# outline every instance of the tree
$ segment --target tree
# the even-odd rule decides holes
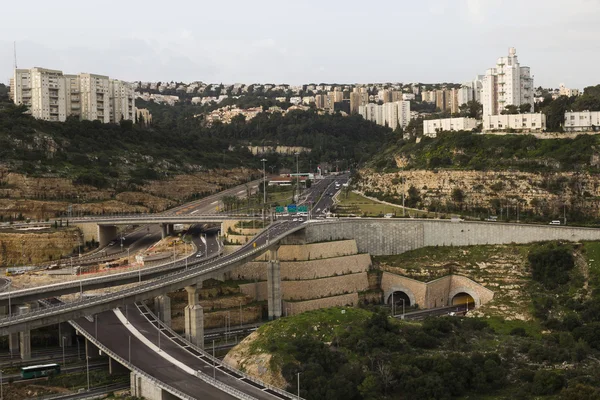
[[[574,260],[570,246],[558,243],[548,243],[533,247],[528,254],[528,260],[532,268],[532,273],[533,279],[538,281],[548,288],[552,289],[569,281],[569,272],[574,266]]]
[[[459,113],[461,117],[466,117],[471,118],[480,119],[483,112],[483,105],[475,100],[472,100],[468,102],[459,106]]]
[[[519,106],[519,113],[527,113],[531,112],[531,104],[529,103],[524,103]]]
[[[504,110],[502,110],[501,114],[505,115],[506,114],[518,114],[519,112],[519,107],[516,105],[508,105],[506,106],[505,106]]]
[[[463,203],[464,199],[465,199],[465,195],[463,190],[459,188],[454,188],[452,192],[451,197],[453,201],[459,204]]]

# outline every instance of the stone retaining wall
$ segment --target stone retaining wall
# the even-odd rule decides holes
[[[600,240],[600,229],[542,225],[474,222],[452,222],[448,220],[379,219],[349,219],[336,223],[310,224],[305,227],[305,239],[307,243],[321,242],[331,240],[355,239],[359,253],[369,253],[373,255],[392,255],[427,246],[457,246],[516,243],[529,243],[537,241],[557,240],[580,241],[584,240],[595,241]]]
[[[308,260],[323,259],[353,255],[358,253],[357,245],[355,240],[339,240],[339,241],[323,243],[316,243],[296,245],[281,245],[278,250],[278,257],[280,261],[295,261]],[[254,259],[258,261],[263,260],[268,260],[268,252]]]
[[[333,296],[343,294],[349,292],[358,292],[368,290],[368,279],[366,271],[353,274],[309,280],[291,281],[281,281],[282,298],[289,300],[300,300],[317,299],[326,296]],[[241,293],[258,301],[262,301],[267,300],[267,281],[258,281],[254,283],[247,283],[239,285]]]
[[[310,261],[286,262],[280,262],[281,268],[281,280],[314,279],[342,274],[363,272],[368,270],[371,264],[371,259],[369,254],[358,254],[349,256],[318,260]],[[226,279],[253,280],[267,280],[267,262],[250,262],[226,274]]]

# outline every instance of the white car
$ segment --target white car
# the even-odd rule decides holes
[[[195,256],[198,258],[203,256],[203,254],[204,253],[200,252]]]
[[[299,219],[298,218],[294,218],[293,217],[292,222],[298,222]]]
[[[300,218],[296,219],[300,222],[304,221],[304,220],[301,216]]]

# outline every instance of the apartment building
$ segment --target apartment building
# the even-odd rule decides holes
[[[467,103],[470,101],[474,101],[481,102],[481,98],[483,75],[479,75],[472,81],[463,83],[460,89],[458,89],[458,102],[459,106]]]
[[[423,135],[431,137],[436,137],[438,132],[457,131],[471,131],[477,128],[477,120],[473,118],[466,118],[463,117],[459,118],[450,118],[427,120],[423,120]]]
[[[516,114],[494,115],[483,115],[483,131],[503,131],[510,130],[532,132],[546,130],[546,116],[541,113],[528,113],[526,114]]]
[[[500,113],[509,105],[514,105],[519,106],[523,104],[530,104],[532,111],[534,106],[534,95],[533,78],[529,67],[521,67],[518,61],[515,48],[509,48],[509,56],[499,58],[495,67],[487,70],[482,82],[482,92],[481,101],[483,105],[483,116],[502,114]]]
[[[118,122],[123,119],[135,121],[134,89],[130,84],[99,75],[84,73],[77,75],[65,75],[60,71],[35,67],[30,69],[15,69],[11,85],[14,104],[26,104],[32,117],[49,121],[65,121],[67,117],[72,116],[87,120],[98,120],[105,123],[112,122]]]
[[[569,132],[590,131],[597,130],[600,126],[600,111],[583,111],[579,112],[565,112],[565,120],[563,126],[564,130]]]
[[[362,87],[360,88],[354,88],[350,95],[350,113],[354,114],[359,113],[359,107],[367,105],[369,102],[369,96],[367,88]]]
[[[559,86],[559,93],[558,91],[559,96],[566,96],[568,97],[577,96],[581,95],[579,89],[573,89],[567,88],[562,82]]]
[[[387,126],[394,130],[399,126],[405,128],[411,120],[410,101],[399,101],[379,105],[372,103],[359,107],[359,114],[363,116],[364,119],[374,122],[379,125]]]

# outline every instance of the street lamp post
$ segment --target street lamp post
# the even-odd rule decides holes
[[[298,372],[297,375],[297,396],[298,400],[300,399],[300,372]]]
[[[85,351],[86,355],[86,366],[87,384],[87,390],[89,393],[90,389],[90,385],[89,366],[89,361],[88,348],[88,344],[86,340],[86,347]]]
[[[4,371],[0,370],[0,400],[3,400],[3,390],[2,373]]]
[[[264,228],[265,218],[266,196],[266,173],[265,164],[267,160],[264,158],[260,160],[263,164],[263,226]]]
[[[240,327],[241,329],[243,324],[242,323],[243,316],[242,318],[242,303],[240,300]]]
[[[65,341],[66,337],[64,336],[62,336],[62,352],[63,366],[67,365],[66,364],[65,359]]]

